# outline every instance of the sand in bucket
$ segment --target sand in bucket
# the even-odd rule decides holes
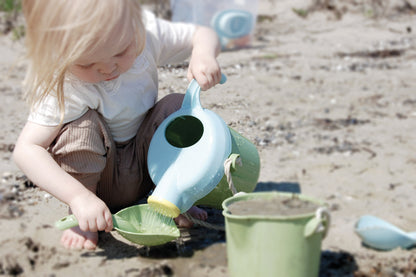
[[[289,198],[277,196],[266,200],[262,199],[252,199],[245,201],[241,201],[231,204],[228,208],[231,214],[238,215],[258,215],[262,216],[275,215],[286,216],[304,214],[309,213],[313,213],[320,207],[317,204],[310,202],[302,200],[296,197]]]
[[[300,194],[268,192],[249,193],[229,198],[223,202],[223,214],[225,218],[228,265],[230,276],[280,276],[303,277],[313,277],[318,275],[321,251],[321,241],[325,235],[329,224],[329,216],[322,202]]]

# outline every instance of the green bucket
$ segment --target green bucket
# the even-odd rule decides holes
[[[230,158],[232,160],[230,172],[235,189],[239,192],[253,192],[257,184],[260,170],[260,158],[257,149],[253,143],[243,136],[231,128],[229,127],[231,136],[232,148]],[[227,181],[227,177],[225,174],[215,188],[208,194],[195,203],[197,205],[203,205],[213,207],[218,209],[222,209],[222,204],[224,200],[234,195],[233,194],[229,186],[229,182]]]
[[[311,277],[318,276],[320,263],[321,249],[321,241],[325,236],[329,227],[329,214],[326,209],[324,203],[316,199],[299,194],[272,192],[261,192],[257,193],[249,193],[228,198],[223,203],[223,213],[225,217],[228,266],[230,276],[254,276]],[[252,200],[260,200],[265,203],[274,198],[292,199],[296,198],[316,205],[317,209],[312,212],[308,212],[291,215],[263,215],[259,214],[247,215],[231,214],[230,205],[242,201],[246,202]]]

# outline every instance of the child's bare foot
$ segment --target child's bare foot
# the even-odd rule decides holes
[[[189,215],[196,219],[205,221],[207,219],[208,215],[206,211],[195,206],[192,206],[187,212]],[[183,215],[182,214],[180,215],[174,219],[178,227],[190,228],[193,226],[193,222],[189,220]]]
[[[70,249],[75,249],[79,250],[84,249],[92,250],[96,248],[98,241],[98,233],[96,232],[86,232],[82,231],[79,227],[73,227],[73,228],[65,230],[62,235],[61,239],[61,243],[65,248]]]

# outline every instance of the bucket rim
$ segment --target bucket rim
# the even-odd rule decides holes
[[[237,195],[228,198],[224,200],[222,204],[223,210],[223,215],[225,218],[236,219],[250,219],[273,220],[286,220],[303,219],[313,217],[317,211],[307,213],[303,213],[294,215],[239,215],[231,214],[228,209],[228,206],[233,203],[243,200],[256,199],[265,199],[272,198],[278,196],[289,198],[294,196],[302,200],[305,200],[316,204],[321,207],[325,207],[327,206],[324,201],[304,194],[285,192],[271,191],[267,192],[254,192]]]

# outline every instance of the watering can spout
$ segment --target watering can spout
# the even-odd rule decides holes
[[[180,215],[181,211],[180,210],[176,205],[169,201],[163,198],[158,197],[154,195],[152,195],[148,197],[148,202],[149,206],[159,213],[172,218],[175,218]]]

